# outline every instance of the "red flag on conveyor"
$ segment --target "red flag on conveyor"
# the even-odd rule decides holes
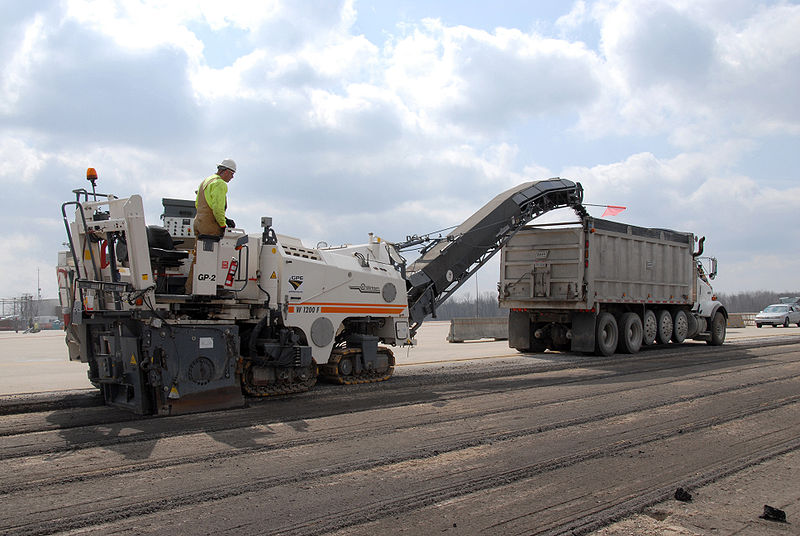
[[[608,205],[601,217],[612,216],[616,216],[627,208],[623,206],[616,206]]]

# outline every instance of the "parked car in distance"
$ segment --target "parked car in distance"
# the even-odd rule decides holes
[[[800,328],[800,306],[785,304],[774,304],[767,307],[755,316],[755,324],[758,329],[764,325],[770,325],[775,326],[782,325],[787,328],[791,324],[796,324]]]

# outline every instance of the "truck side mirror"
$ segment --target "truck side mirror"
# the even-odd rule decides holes
[[[710,265],[711,270],[709,274],[709,278],[713,279],[716,277],[717,273],[717,259],[713,257],[710,260]]]

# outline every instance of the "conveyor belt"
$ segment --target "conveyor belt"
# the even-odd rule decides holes
[[[523,226],[531,220],[551,210],[572,206],[582,218],[586,210],[582,207],[583,189],[580,183],[558,178],[524,183],[498,195],[459,226],[445,238],[434,241],[425,248],[421,256],[406,269],[406,276],[410,286],[408,294],[413,335],[426,316],[432,313],[476,271],[486,262]]]

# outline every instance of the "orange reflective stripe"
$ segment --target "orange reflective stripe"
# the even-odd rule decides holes
[[[320,306],[354,307],[371,307],[390,308],[403,309],[408,306],[404,304],[377,304],[373,303],[331,302],[302,302],[295,305]]]
[[[318,312],[323,313],[369,314],[381,314],[398,315],[403,313],[407,307],[406,305],[387,305],[344,303],[303,302],[288,307],[288,312],[291,313],[299,312],[299,306],[314,307],[320,307]]]

